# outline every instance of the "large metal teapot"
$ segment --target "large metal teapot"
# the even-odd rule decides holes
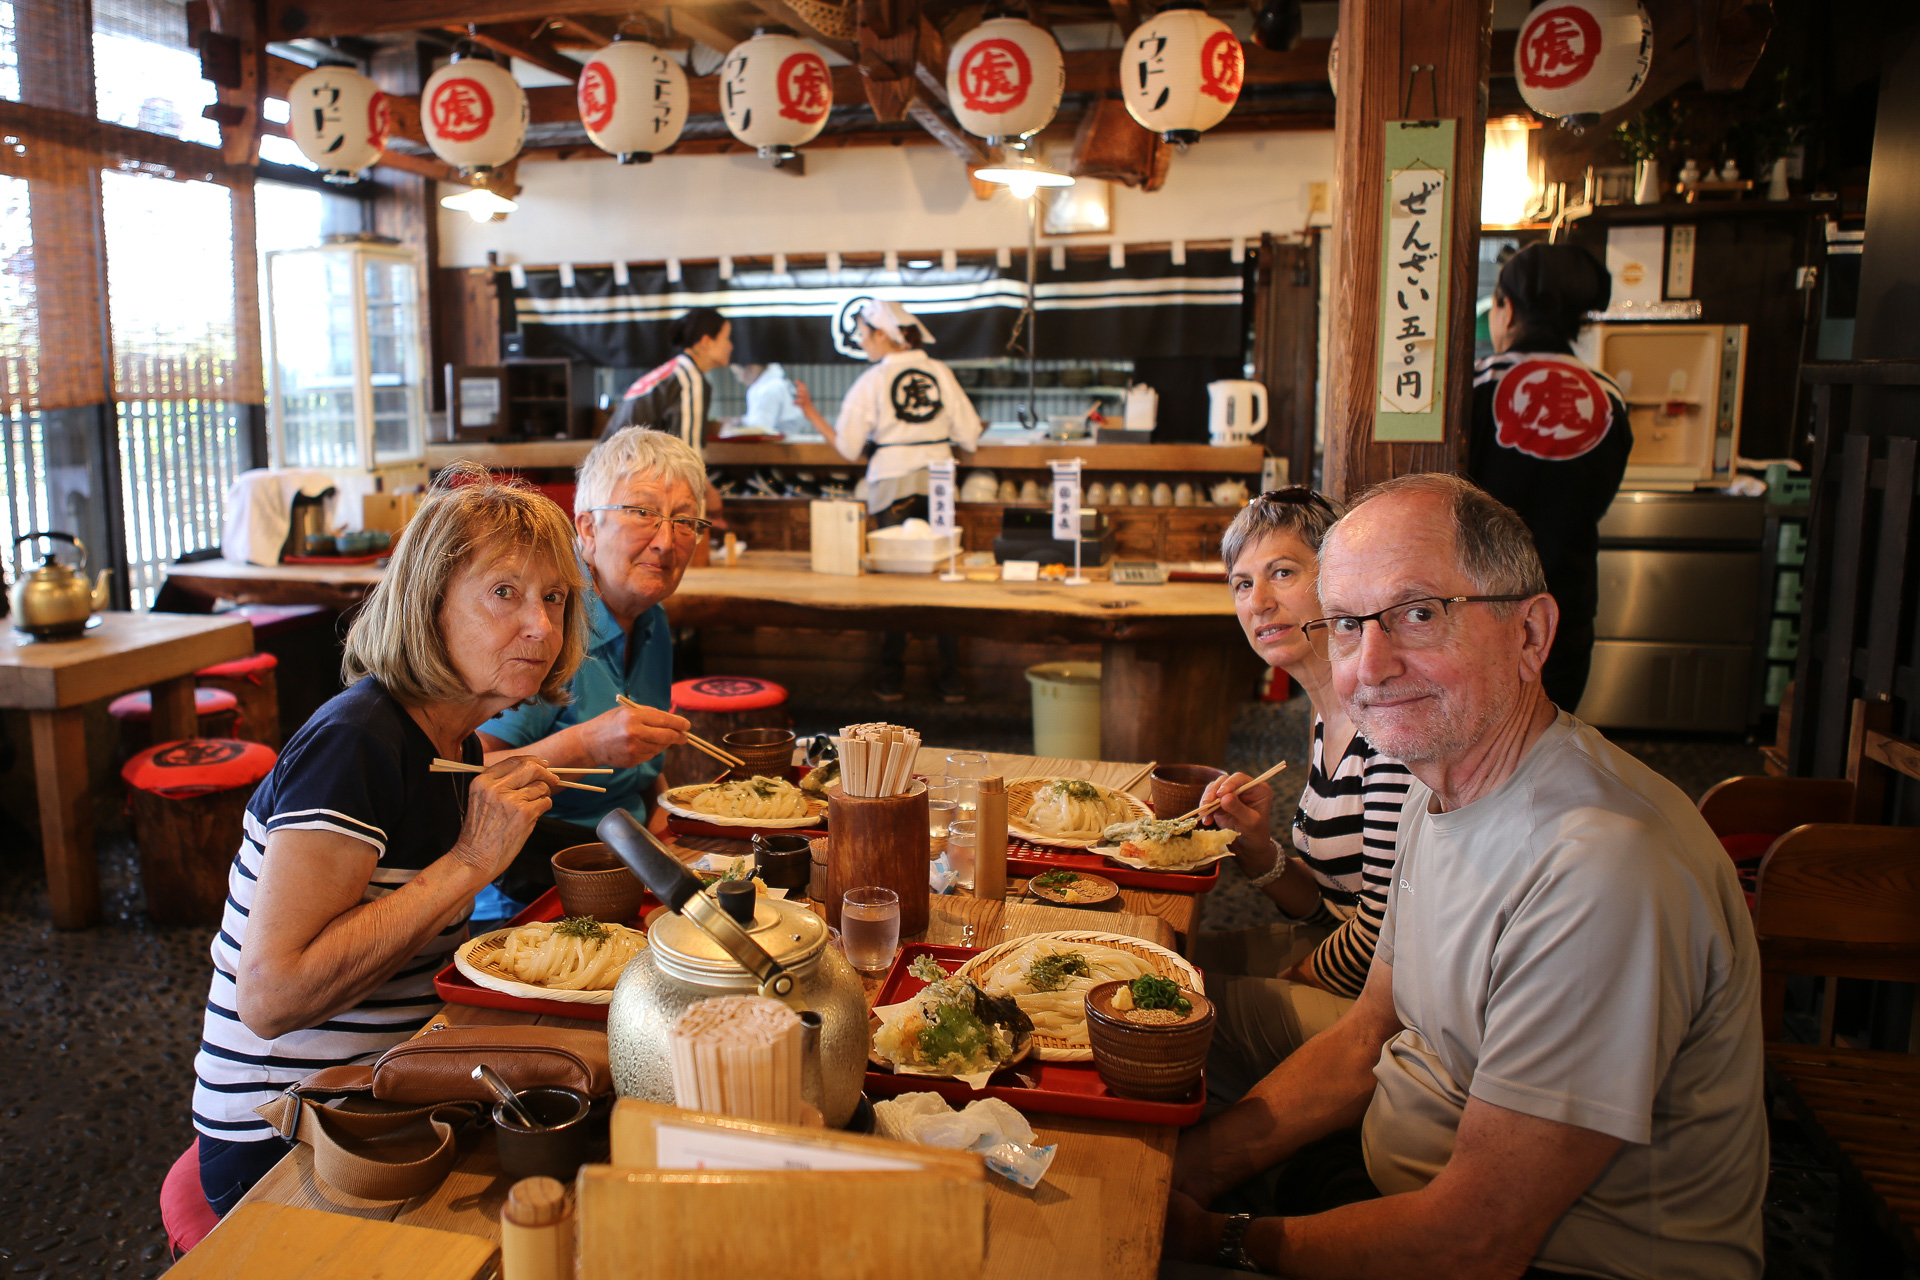
[[[618,1094],[671,1104],[674,1100],[668,1030],[686,1008],[707,998],[754,993],[782,1000],[801,1015],[804,1038],[802,1093],[832,1127],[844,1125],[858,1106],[868,1056],[869,1034],[865,993],[856,973],[830,942],[827,924],[804,905],[748,895],[735,919],[630,814],[616,809],[597,826],[598,834],[666,906],[649,920],[649,946],[624,969],[608,1011],[609,1059]]]
[[[39,566],[30,572],[18,571],[10,597],[13,624],[39,640],[80,635],[95,610],[107,608],[109,570],[102,570],[96,583],[90,586],[83,571],[77,571],[55,559],[55,549],[50,544]],[[62,540],[73,545],[84,571],[87,553],[83,543],[73,535],[53,530],[20,535],[14,545],[17,568],[19,545],[43,539],[49,543]]]

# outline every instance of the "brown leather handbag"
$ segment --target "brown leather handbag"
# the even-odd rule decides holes
[[[430,1031],[390,1049],[375,1062],[322,1069],[255,1110],[283,1137],[312,1147],[316,1175],[335,1189],[367,1199],[402,1199],[427,1191],[444,1179],[457,1157],[457,1129],[484,1112],[493,1099],[471,1073],[481,1062],[491,1067],[516,1091],[543,1086],[569,1087],[596,1098],[613,1092],[604,1033],[519,1025],[508,1027],[461,1027]],[[321,1098],[339,1098],[337,1105],[322,1105]]]

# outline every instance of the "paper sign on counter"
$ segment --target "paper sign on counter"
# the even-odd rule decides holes
[[[663,1169],[863,1171],[893,1172],[918,1170],[924,1166],[914,1161],[848,1151],[798,1141],[701,1126],[685,1126],[660,1122],[655,1125],[656,1165]]]

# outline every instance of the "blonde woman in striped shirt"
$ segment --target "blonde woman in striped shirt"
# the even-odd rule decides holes
[[[1236,1099],[1306,1040],[1335,1021],[1361,992],[1373,956],[1392,874],[1398,821],[1411,777],[1401,763],[1381,755],[1357,732],[1331,689],[1329,664],[1309,647],[1302,627],[1317,615],[1318,545],[1341,511],[1327,499],[1302,486],[1264,494],[1244,508],[1222,540],[1237,615],[1256,653],[1299,684],[1314,708],[1308,782],[1286,835],[1276,840],[1271,826],[1272,791],[1263,783],[1236,800],[1231,791],[1249,780],[1239,773],[1210,785],[1205,798],[1225,792],[1215,823],[1242,833],[1233,846],[1240,867],[1283,917],[1281,923],[1199,937],[1194,959],[1204,970],[1221,1017],[1209,1063],[1209,1089],[1217,1105]]]

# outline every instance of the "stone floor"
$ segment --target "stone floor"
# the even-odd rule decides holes
[[[126,836],[108,833],[100,840],[107,923],[88,933],[66,934],[51,929],[36,843],[0,813],[0,1019],[8,1049],[0,1082],[0,1273],[38,1277],[157,1276],[169,1261],[156,1198],[165,1170],[193,1138],[188,1116],[192,1064],[204,998],[210,929],[156,927],[144,914],[133,850]],[[1834,1178],[1790,1123],[1776,1122],[1766,1221],[1769,1280],[1825,1280],[1833,1230]],[[1020,705],[883,704],[857,692],[829,707],[795,707],[797,725],[809,733],[858,719],[888,719],[920,726],[928,742],[986,750],[1030,751],[1027,709]],[[1629,739],[1622,743],[1694,795],[1721,776],[1759,770],[1758,751],[1743,742]],[[1235,722],[1228,764],[1254,773],[1280,758],[1298,759],[1306,736],[1306,705],[1298,698],[1286,704],[1247,706]],[[1254,923],[1271,910],[1231,868],[1205,905],[1203,924],[1216,929]],[[1284,801],[1297,793],[1302,774],[1293,768],[1282,774]]]

